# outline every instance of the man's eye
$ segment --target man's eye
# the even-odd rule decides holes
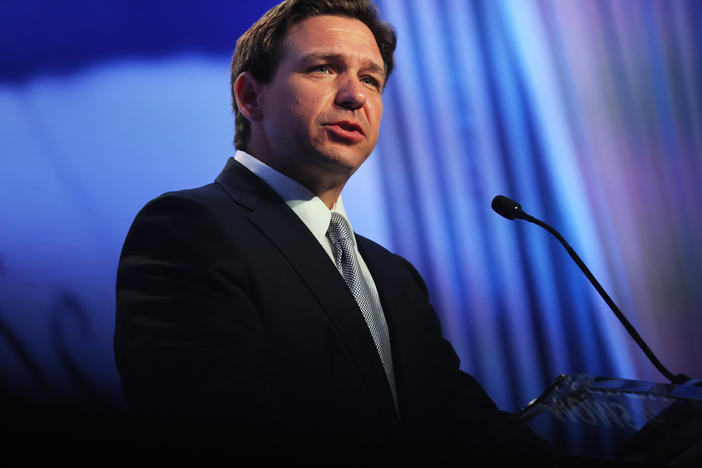
[[[323,73],[328,73],[331,71],[328,65],[317,65],[313,67],[313,71],[317,71]]]
[[[380,84],[379,83],[375,78],[367,76],[368,77],[363,77],[361,81],[374,87],[379,88]]]

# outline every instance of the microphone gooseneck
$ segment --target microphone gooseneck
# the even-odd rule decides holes
[[[521,209],[521,205],[515,201],[502,195],[497,195],[493,200],[491,205],[494,211],[506,218],[511,220],[516,218],[523,219],[538,225],[546,230],[556,237],[565,248],[571,257],[576,263],[628,332],[659,372],[674,384],[681,384],[689,380],[688,376],[684,374],[679,374],[675,375],[666,368],[655,355],[597,280],[577,254],[558,231],[546,223],[528,214]]]

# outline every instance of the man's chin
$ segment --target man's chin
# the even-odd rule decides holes
[[[344,147],[325,152],[319,154],[319,159],[322,164],[327,170],[341,174],[348,174],[348,177],[355,172],[365,161],[369,155],[361,153],[355,148]]]

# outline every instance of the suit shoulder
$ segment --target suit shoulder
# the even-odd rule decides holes
[[[361,249],[369,255],[375,257],[381,257],[385,259],[391,259],[394,261],[406,261],[404,258],[390,251],[381,245],[359,234],[354,233],[356,238],[357,243]]]
[[[356,238],[361,250],[374,259],[379,259],[384,262],[391,262],[395,268],[402,268],[408,271],[413,278],[420,286],[425,293],[427,292],[426,284],[421,275],[411,262],[402,256],[392,252],[381,245],[363,236],[356,234]]]
[[[184,249],[194,249],[201,244],[223,243],[229,238],[228,233],[233,226],[241,226],[244,216],[241,210],[218,184],[214,183],[197,188],[168,192],[161,195],[145,204],[134,218],[126,237],[122,252],[123,256],[131,252],[159,252],[167,245],[178,246]]]
[[[231,200],[219,184],[214,183],[195,188],[166,192],[148,202],[141,211],[173,205],[188,206],[199,206],[206,209],[213,208],[222,203],[231,203]]]
[[[166,192],[146,203],[140,210],[136,216],[134,222],[142,221],[146,217],[158,217],[162,220],[169,219],[214,219],[223,217],[231,220],[236,218],[236,213],[243,207],[233,202],[228,193],[218,183],[212,183],[202,187]]]

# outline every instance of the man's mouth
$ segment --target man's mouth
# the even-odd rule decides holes
[[[341,122],[337,122],[336,124],[340,126],[342,128],[351,131],[356,131],[362,133],[360,134],[364,134],[362,127],[358,124],[353,122],[343,121]]]
[[[359,141],[366,135],[360,125],[356,123],[348,121],[339,121],[325,124],[326,127],[337,137],[346,140]]]

